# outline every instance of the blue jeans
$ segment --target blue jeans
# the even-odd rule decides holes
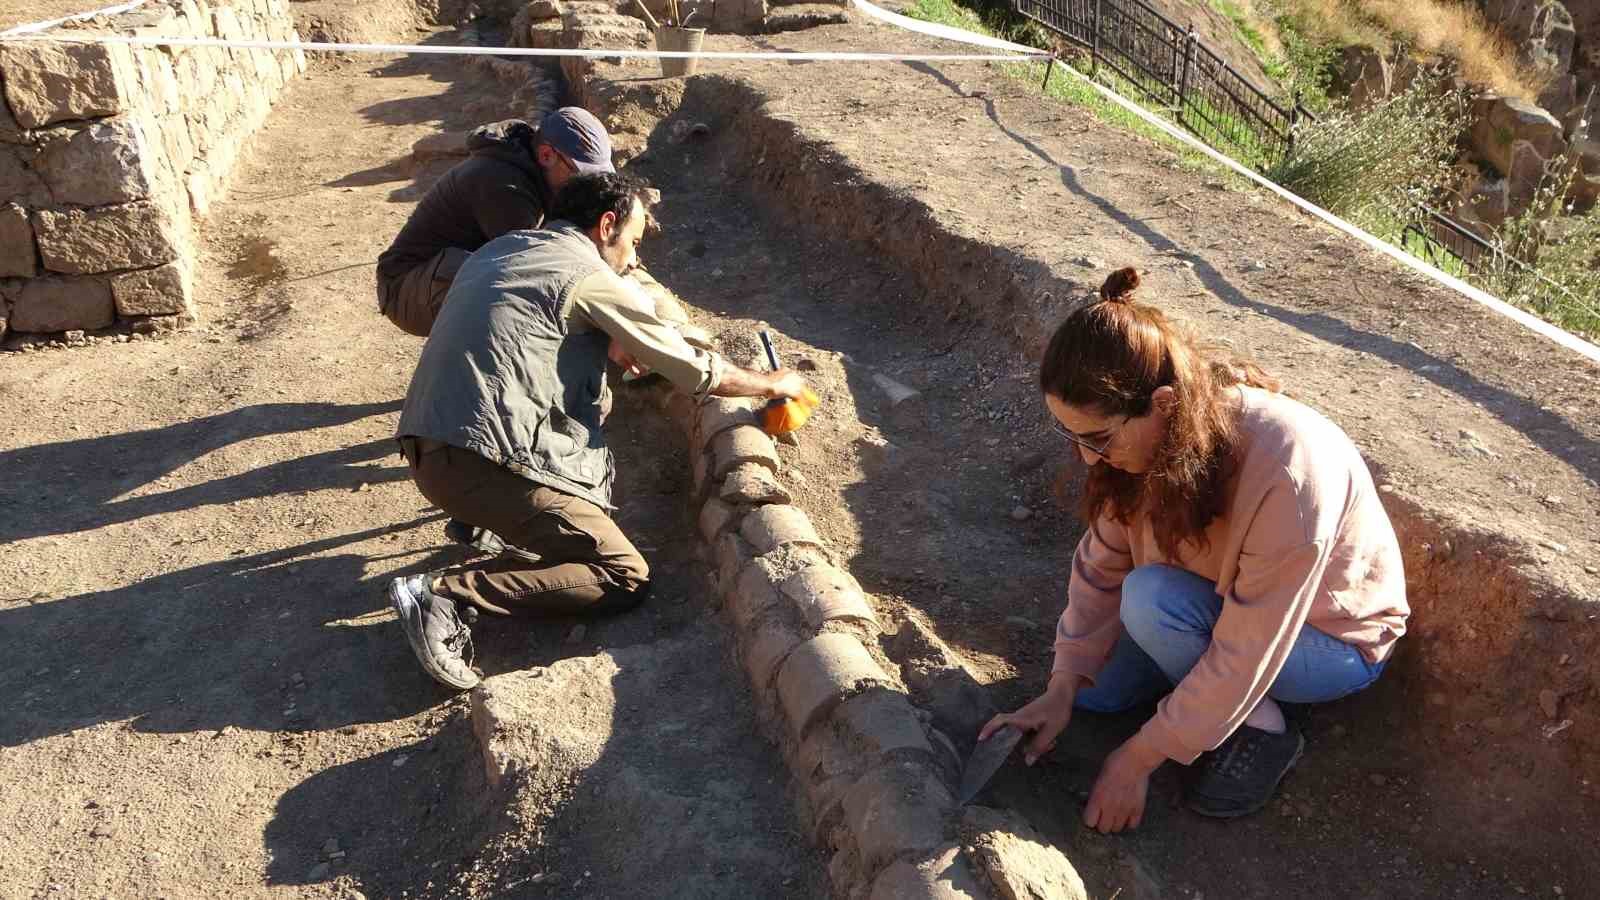
[[[1185,677],[1209,647],[1224,602],[1212,582],[1180,568],[1156,564],[1137,567],[1124,578],[1120,613],[1125,631],[1092,687],[1082,688],[1076,695],[1075,707],[1098,712],[1116,712],[1159,699]],[[1285,664],[1267,693],[1275,700],[1295,704],[1324,703],[1360,691],[1377,680],[1385,663],[1370,664],[1356,648],[1308,626],[1303,626]]]

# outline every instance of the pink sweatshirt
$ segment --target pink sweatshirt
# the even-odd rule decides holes
[[[1132,568],[1156,562],[1176,566],[1215,582],[1224,602],[1209,649],[1143,728],[1141,737],[1183,765],[1224,742],[1267,694],[1304,624],[1357,647],[1372,663],[1386,659],[1404,630],[1408,612],[1402,561],[1396,537],[1359,451],[1339,427],[1301,403],[1267,391],[1241,387],[1243,403],[1239,427],[1243,455],[1228,509],[1208,527],[1209,546],[1202,550],[1185,541],[1176,560],[1162,555],[1147,520],[1127,527],[1105,517],[1094,523],[1076,548],[1066,608],[1057,625],[1052,672],[1070,672],[1093,681],[1122,633],[1119,614],[1122,580]]]

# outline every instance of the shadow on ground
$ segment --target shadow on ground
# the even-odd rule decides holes
[[[151,516],[296,491],[356,487],[361,483],[405,478],[403,470],[354,466],[393,455],[396,444],[385,438],[278,462],[218,479],[158,493],[126,496],[221,448],[259,437],[337,426],[399,410],[398,401],[363,404],[309,403],[258,404],[148,430],[0,451],[0,470],[8,473],[0,487],[0,544],[41,536],[81,532]]]

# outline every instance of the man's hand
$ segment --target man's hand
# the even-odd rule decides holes
[[[1084,814],[1084,824],[1106,835],[1137,827],[1141,822],[1146,805],[1150,775],[1166,760],[1165,756],[1145,743],[1137,733],[1111,754],[1104,763],[1093,787]]]
[[[765,396],[770,398],[799,399],[806,391],[808,386],[803,378],[796,372],[792,370],[783,369],[770,373],[772,380],[767,389]]]
[[[1015,712],[996,715],[980,730],[979,741],[987,740],[996,730],[1006,725],[1011,725],[1026,733],[1030,732],[1034,735],[1023,748],[1026,765],[1033,765],[1039,757],[1053,749],[1057,738],[1070,721],[1077,688],[1081,680],[1079,676],[1063,672],[1053,675],[1045,693]]]
[[[621,343],[612,338],[608,346],[608,358],[624,370],[636,376],[643,376],[647,370],[630,354],[624,349]]]

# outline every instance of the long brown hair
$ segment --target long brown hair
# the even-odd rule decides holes
[[[1227,507],[1229,484],[1237,466],[1236,410],[1229,402],[1229,389],[1241,383],[1277,392],[1280,384],[1256,366],[1212,354],[1156,308],[1132,298],[1140,279],[1132,267],[1112,272],[1100,290],[1099,298],[1074,310],[1053,335],[1042,362],[1040,380],[1042,390],[1068,404],[1109,417],[1140,417],[1150,412],[1153,392],[1164,385],[1174,389],[1176,403],[1149,471],[1134,475],[1104,464],[1090,467],[1083,492],[1082,515],[1090,525],[1104,513],[1128,526],[1141,513],[1150,519],[1159,548],[1172,560],[1185,540],[1204,548],[1206,527]]]

